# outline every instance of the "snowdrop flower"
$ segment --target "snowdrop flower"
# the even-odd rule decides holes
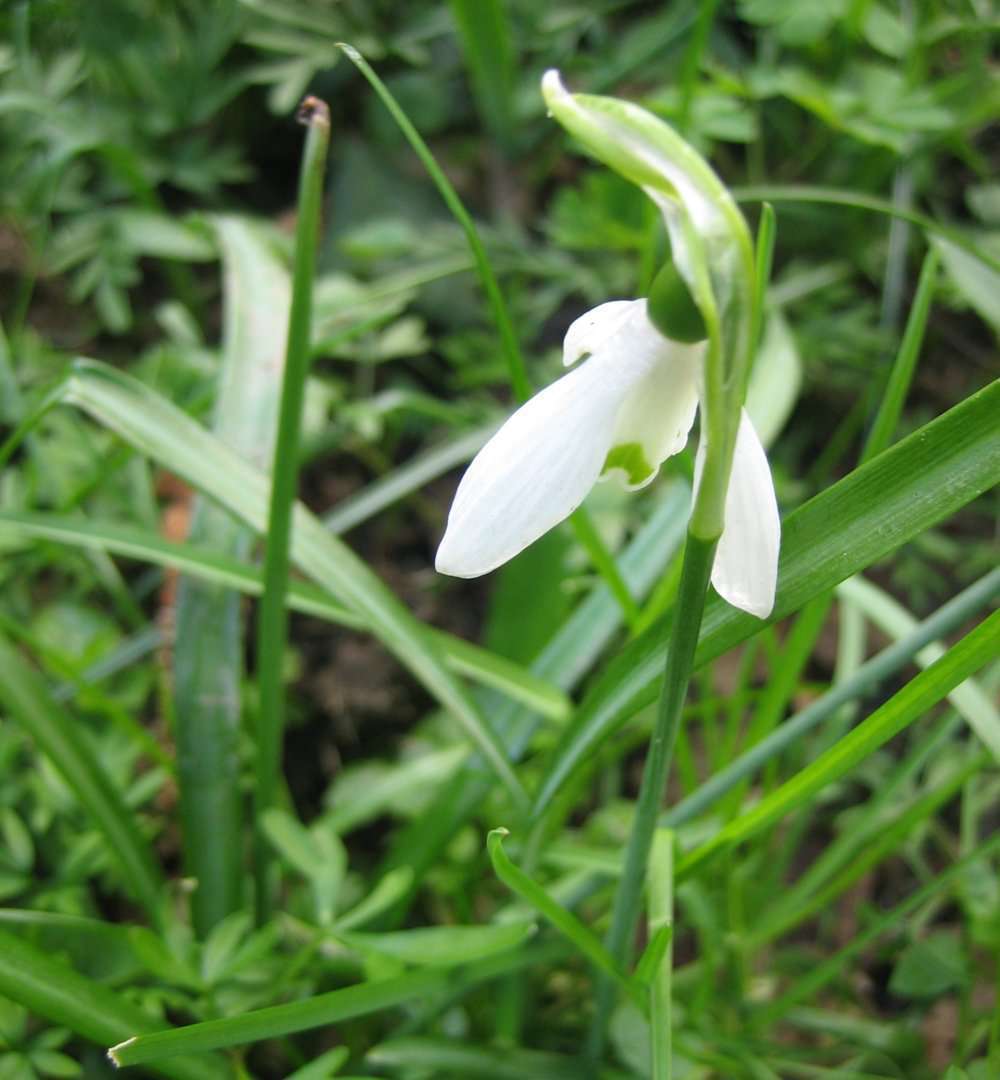
[[[606,302],[575,320],[564,341],[564,364],[574,368],[518,409],[476,456],[459,485],[436,559],[438,572],[460,577],[479,577],[503,564],[577,509],[599,477],[614,476],[631,489],[642,488],[654,478],[662,462],[684,448],[697,412],[706,342],[687,344],[667,339],[649,320],[646,299]],[[711,583],[728,602],[759,617],[768,617],[774,603],[780,526],[772,480],[765,453],[745,411],[740,417],[725,508],[725,524],[716,552]],[[704,436],[698,459],[704,459]]]

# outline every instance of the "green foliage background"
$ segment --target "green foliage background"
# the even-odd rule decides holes
[[[649,1076],[649,984],[672,949],[672,1075],[683,1078],[1000,1076],[997,657],[996,484],[1000,471],[996,345],[1000,322],[997,13],[991,2],[512,0],[395,3],[319,0],[18,0],[0,9],[0,412],[6,443],[0,503],[0,1077],[111,1075],[104,1049],[137,1033],[179,1029],[136,1046],[136,1070],[191,1077],[474,1077]],[[544,113],[538,79],[556,66],[572,88],[633,99],[667,120],[709,158],[756,227],[765,200],[777,213],[774,271],[749,401],[769,450],[786,527],[778,606],[768,626],[710,603],[665,814],[637,967],[624,972],[602,1062],[584,1062],[603,936],[633,807],[672,608],[693,462],[681,454],[638,496],[600,484],[586,504],[592,530],[560,528],[483,582],[443,580],[430,569],[458,471],[509,411],[512,349],[536,388],[558,376],[562,332],[587,306],[645,293],[666,251],[659,216],[638,190],[580,156]],[[301,131],[290,116],[307,90],[329,101],[333,124],[303,423],[301,509],[295,523],[283,792],[257,825],[279,868],[277,914],[255,924],[251,878],[255,602],[286,327]],[[507,337],[458,221],[388,109],[337,46],[350,42],[372,63],[471,214],[510,315]],[[657,937],[674,901],[675,931]]]

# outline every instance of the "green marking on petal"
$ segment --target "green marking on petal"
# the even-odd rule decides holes
[[[614,446],[609,452],[602,469],[602,475],[614,469],[620,469],[625,472],[629,486],[641,485],[652,476],[655,471],[646,458],[642,445],[638,441]]]

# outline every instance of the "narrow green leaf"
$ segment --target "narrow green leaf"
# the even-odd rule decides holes
[[[102,1047],[134,1033],[155,1030],[159,1021],[146,1015],[129,1001],[100,983],[90,980],[6,930],[0,930],[0,995],[18,1003],[37,1016],[72,1031]],[[222,1061],[201,1058],[163,1063],[156,1061],[150,1066],[156,1073],[175,1080],[221,1080],[231,1074]]]
[[[809,202],[830,204],[865,210],[899,218],[916,225],[931,234],[942,237],[956,247],[974,256],[980,263],[1000,274],[1000,258],[974,242],[962,231],[943,224],[928,216],[897,203],[861,192],[851,190],[807,185],[754,185],[732,189],[732,195],[737,202],[767,201],[772,202]]]
[[[309,369],[313,290],[330,128],[329,107],[317,98],[306,97],[297,116],[307,129],[299,180],[292,288],[276,435],[273,453],[264,557],[263,590],[257,618],[257,677],[258,699],[256,714],[253,803],[257,828],[254,847],[254,893],[258,925],[267,922],[273,909],[275,883],[270,872],[271,849],[262,833],[262,816],[276,803],[282,771],[285,706],[283,675],[288,633],[287,596],[290,566],[291,535],[296,505],[300,432],[306,381]]]
[[[503,838],[509,834],[508,830],[500,828],[490,831],[487,838],[487,848],[496,875],[504,884],[536,910],[575,946],[592,963],[635,999],[640,1008],[645,1008],[644,996],[637,985],[622,972],[600,940],[567,909],[558,904],[547,892],[523,871],[513,864],[503,849]]]
[[[805,504],[784,520],[776,602],[770,622],[778,621],[959,509],[1000,481],[1000,429],[995,420],[1000,408],[1000,381],[996,381],[878,456]],[[533,816],[538,817],[561,785],[635,712],[655,699],[671,623],[668,615],[624,648],[610,664],[581,705],[556,750],[535,798]],[[706,663],[761,630],[761,622],[712,597],[706,607],[696,664]]]
[[[513,47],[503,0],[451,0],[451,10],[460,38],[480,114],[485,125],[505,148],[509,150],[513,133],[513,115],[512,100],[514,65]]]
[[[670,946],[673,930],[673,893],[674,835],[671,830],[660,828],[656,832],[650,854],[648,870],[648,925],[650,944],[647,948],[650,981],[650,1049],[653,1080],[671,1080],[673,1070],[672,1047],[672,953]],[[662,949],[662,954],[657,958],[654,949]],[[645,954],[640,961],[640,968],[646,959]]]
[[[174,727],[177,750],[182,835],[185,873],[195,883],[191,895],[192,920],[200,937],[240,906],[243,860],[239,741],[242,718],[243,631],[240,592],[197,576],[183,576],[178,587],[173,651]],[[289,274],[260,228],[236,217],[221,217],[214,221],[224,273],[222,361],[217,386],[212,430],[222,441],[260,468],[266,467],[274,445],[276,408],[290,298]],[[199,495],[193,505],[189,541],[237,559],[246,559],[254,534],[217,504]]]
[[[133,814],[107,776],[81,731],[77,720],[66,713],[51,697],[45,684],[5,637],[0,634],[0,700],[9,717],[23,727],[62,776],[86,812],[105,836],[128,890],[144,907],[154,925],[160,925],[165,888],[158,864],[149,845],[139,831]]]
[[[487,253],[475,225],[450,181],[437,163],[424,141],[391,93],[357,49],[342,42],[339,47],[369,82],[404,135],[432,179],[447,207],[463,230],[474,260],[479,278],[490,306],[500,339],[500,344],[507,362],[510,381],[516,398],[523,402],[531,395],[531,388],[517,336],[505,302]]]
[[[303,1000],[253,1011],[229,1018],[212,1020],[175,1029],[134,1036],[110,1048],[109,1057],[119,1067],[156,1062],[181,1054],[200,1054],[207,1051],[281,1036],[384,1010],[433,993],[447,990],[452,973],[439,971],[426,971],[381,981],[362,983]]]
[[[0,510],[0,535],[16,538],[43,538],[74,546],[91,547],[158,565],[177,569],[188,575],[250,595],[259,595],[262,588],[259,569],[189,543],[177,544],[132,527],[40,513]],[[566,719],[572,708],[566,695],[549,682],[514,663],[443,631],[424,627],[425,633],[437,644],[450,670],[497,690],[553,720]],[[308,583],[292,582],[289,591],[289,608],[356,629],[368,629],[369,621],[330,597],[328,593]]]
[[[1000,610],[988,617],[941,658],[921,673],[841,740],[750,810],[723,827],[712,839],[681,858],[677,874],[686,876],[720,851],[741,842],[773,823],[843,775],[923,714],[963,680],[996,657],[1000,648]]]
[[[863,463],[883,450],[892,442],[912,380],[923,339],[936,285],[938,262],[936,251],[932,246],[924,260],[916,292],[901,343],[891,369],[886,387],[877,414],[867,437],[861,459]]]
[[[265,477],[176,407],[126,375],[92,360],[77,360],[65,382],[57,389],[59,397],[84,409],[131,444],[224,505],[260,533],[266,528],[269,485]],[[524,791],[507,761],[496,732],[456,680],[445,669],[433,639],[358,556],[334,537],[302,504],[296,504],[290,554],[300,569],[364,617],[371,630],[457,719],[471,740],[476,744],[519,806],[525,803]]]

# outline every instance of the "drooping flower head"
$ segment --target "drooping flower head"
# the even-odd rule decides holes
[[[436,561],[439,572],[466,577],[480,576],[502,564],[570,514],[601,475],[614,476],[633,489],[652,481],[662,461],[684,447],[700,402],[701,430],[691,530],[705,540],[720,538],[711,580],[729,603],[766,618],[773,606],[780,525],[766,456],[742,407],[750,358],[750,315],[754,268],[749,232],[727,191],[703,159],[666,124],[636,106],[610,98],[567,94],[554,71],[543,78],[543,92],[552,114],[601,160],[643,188],[661,210],[669,232],[674,264],[699,312],[705,340],[683,343],[664,334],[664,321],[645,299],[604,303],[572,323],[564,341],[564,363],[574,369],[523,405],[477,455],[459,485]]]

